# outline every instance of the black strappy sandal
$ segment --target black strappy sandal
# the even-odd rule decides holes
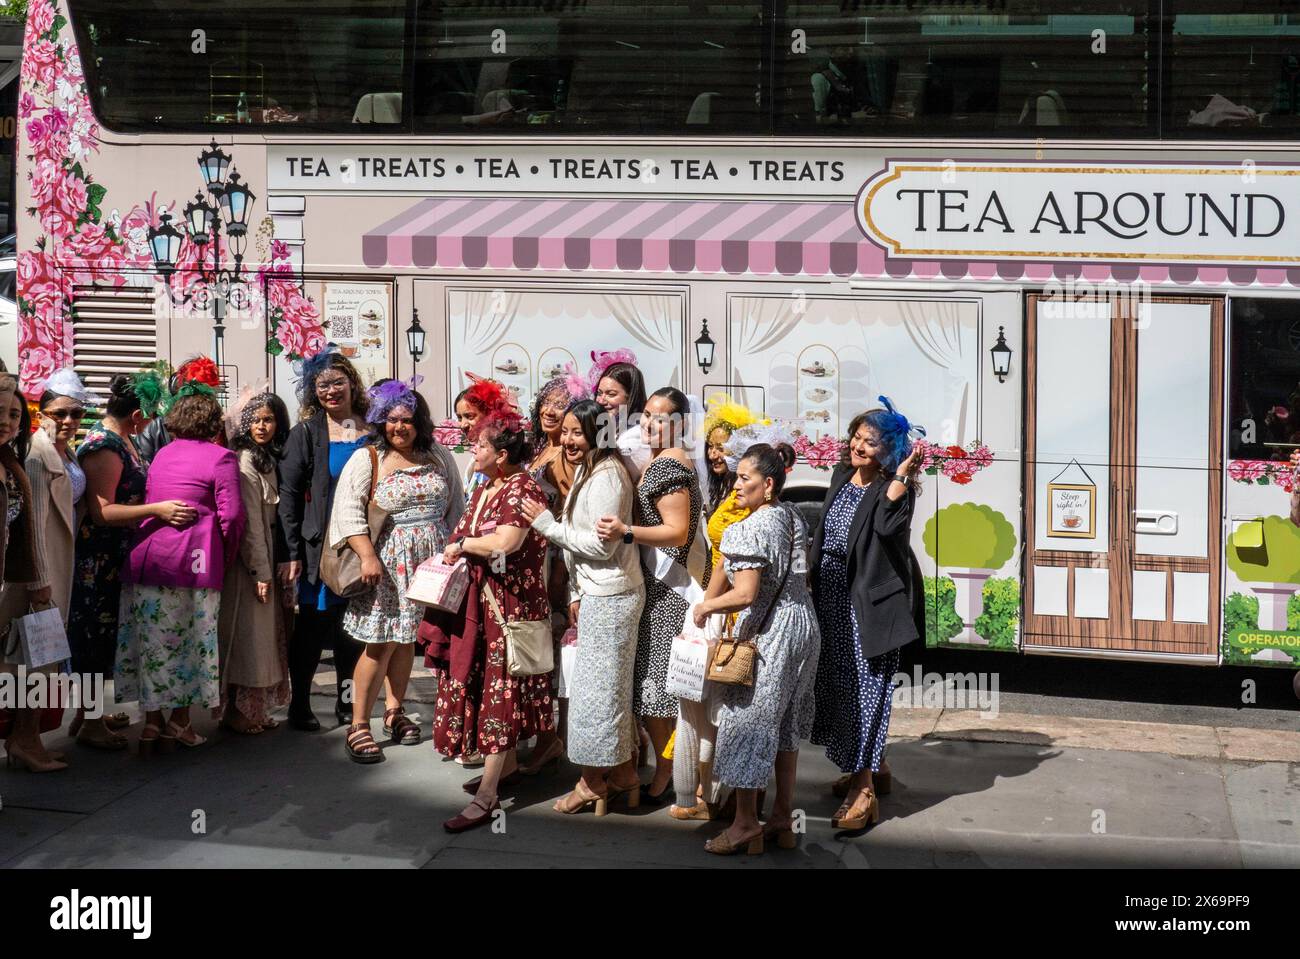
[[[397,707],[385,711],[383,731],[392,741],[401,745],[411,745],[418,744],[421,740],[421,731],[419,725],[406,716],[403,707]]]
[[[385,759],[382,751],[374,739],[370,729],[369,723],[360,723],[349,726],[345,743],[346,750],[350,758],[355,762],[362,764],[371,764],[381,762]]]

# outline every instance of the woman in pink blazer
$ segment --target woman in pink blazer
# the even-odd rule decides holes
[[[235,557],[246,525],[237,455],[215,443],[222,426],[222,411],[209,387],[187,384],[167,414],[165,425],[174,440],[157,453],[148,472],[146,500],[180,500],[195,508],[197,520],[181,529],[150,518],[138,527],[123,574],[122,611],[115,668],[116,701],[139,701],[147,716],[140,740],[140,752],[201,745],[206,740],[191,728],[190,706],[219,706],[218,622],[221,591],[228,562]],[[162,709],[172,710],[164,729]]]

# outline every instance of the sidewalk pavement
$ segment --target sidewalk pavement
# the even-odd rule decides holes
[[[813,746],[801,750],[796,806],[805,811],[807,827],[797,850],[774,850],[760,857],[713,857],[701,849],[718,824],[675,822],[663,807],[565,817],[550,808],[578,775],[573,767],[530,781],[505,795],[502,827],[449,836],[439,825],[466,804],[460,784],[476,774],[438,756],[427,741],[413,747],[385,746],[386,763],[362,767],[346,759],[342,726],[311,735],[282,728],[247,738],[195,723],[213,741],[200,749],[142,760],[129,753],[100,753],[51,734],[46,744],[69,752],[70,770],[46,775],[0,770],[0,867],[552,867],[556,866],[765,868],[1090,866],[1300,867],[1300,732],[1001,713],[987,718],[972,710],[896,709],[889,754],[895,782],[878,825],[861,835],[832,830],[828,821],[837,804],[827,788],[839,773]],[[431,712],[430,677],[417,674],[410,699],[427,732]],[[321,672],[317,716],[332,717],[332,675]]]

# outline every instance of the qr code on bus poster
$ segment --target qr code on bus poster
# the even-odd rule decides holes
[[[356,339],[355,324],[355,317],[344,312],[331,317],[330,323],[331,335],[335,340],[352,340]]]

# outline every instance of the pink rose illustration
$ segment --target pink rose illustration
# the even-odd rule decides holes
[[[454,420],[446,419],[435,427],[434,436],[436,442],[445,446],[453,446],[460,445],[464,440],[464,434]]]
[[[20,381],[20,388],[25,395],[37,395],[42,391],[47,380],[62,364],[58,362],[56,355],[48,348],[41,346],[35,346],[24,351]]]
[[[1247,483],[1253,483],[1260,477],[1264,475],[1266,465],[1263,461],[1255,460],[1229,460],[1228,471],[1231,479],[1238,482]]]
[[[53,26],[55,15],[53,5],[38,1],[28,10],[28,27],[29,35],[42,36],[50,31]]]
[[[306,343],[306,340],[300,327],[293,323],[283,319],[276,328],[275,336],[286,354],[292,357],[299,356]]]
[[[87,188],[85,182],[76,176],[70,176],[62,179],[56,186],[54,196],[55,202],[59,209],[73,219],[79,217],[86,209],[88,202]]]
[[[29,118],[36,108],[36,101],[30,92],[24,92],[21,96],[19,102],[19,118],[24,119]]]

